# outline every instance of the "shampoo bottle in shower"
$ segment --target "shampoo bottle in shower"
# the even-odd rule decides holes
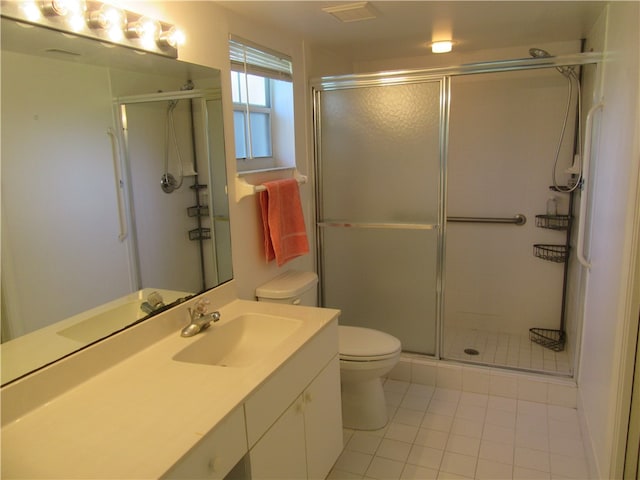
[[[557,214],[557,201],[555,197],[551,195],[547,201],[546,207],[546,211],[547,215],[552,216],[558,215]]]

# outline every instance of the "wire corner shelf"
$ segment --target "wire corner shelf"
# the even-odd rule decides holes
[[[533,252],[535,256],[544,260],[557,263],[563,263],[567,260],[568,254],[568,249],[566,245],[540,244],[534,244],[533,247],[534,248]]]
[[[563,351],[565,347],[566,335],[564,331],[544,328],[529,328],[529,337],[531,341],[556,352]]]
[[[567,215],[536,215],[536,226],[540,228],[551,229],[553,230],[564,231],[568,230],[571,220],[571,216]]]
[[[189,240],[193,241],[200,240],[204,240],[211,239],[211,228],[200,227],[189,231]]]

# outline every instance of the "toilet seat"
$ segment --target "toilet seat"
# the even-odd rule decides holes
[[[358,362],[368,362],[379,361],[393,358],[399,355],[401,350],[401,344],[399,340],[391,335],[380,331],[362,327],[344,326],[339,326],[339,357],[341,361]]]

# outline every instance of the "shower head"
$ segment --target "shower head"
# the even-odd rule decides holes
[[[550,53],[545,50],[538,48],[530,48],[529,50],[529,54],[534,58],[546,58],[551,57]]]
[[[529,49],[529,54],[534,58],[551,58],[553,57],[550,53],[543,49],[534,47]],[[573,66],[562,66],[560,67],[556,67],[556,70],[566,77],[570,77],[574,72]]]

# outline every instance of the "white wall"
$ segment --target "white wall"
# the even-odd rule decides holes
[[[639,35],[638,24],[640,10],[638,2],[611,2],[605,37],[590,39],[595,47],[603,46],[606,53],[604,69],[603,96],[605,107],[600,117],[599,142],[594,153],[593,166],[595,170],[590,206],[590,242],[589,253],[593,267],[586,275],[583,333],[581,363],[578,381],[581,411],[586,423],[599,478],[620,477],[617,468],[620,441],[625,432],[625,425],[618,422],[625,417],[625,404],[628,410],[627,367],[631,350],[628,337],[638,319],[637,305],[629,305],[631,292],[634,227],[634,217],[639,207],[637,203],[638,177],[640,158],[638,140]]]

